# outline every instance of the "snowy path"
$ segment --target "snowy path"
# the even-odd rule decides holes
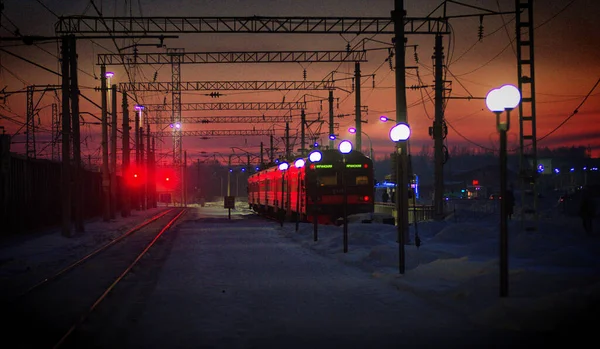
[[[407,344],[413,347],[444,343],[452,337],[458,338],[474,330],[465,318],[422,299],[408,292],[402,292],[358,269],[324,257],[304,248],[279,235],[277,224],[256,219],[227,221],[226,217],[217,220],[201,219],[180,225],[177,239],[154,292],[149,298],[144,315],[130,332],[128,347],[153,348],[199,348],[208,347],[231,348],[288,348],[375,347],[379,348]]]

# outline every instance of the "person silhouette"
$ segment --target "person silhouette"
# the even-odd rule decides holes
[[[509,220],[511,219],[514,211],[515,199],[513,191],[510,188],[506,190],[506,208],[507,216]]]
[[[382,195],[382,202],[387,203],[389,199],[389,193],[388,195],[387,190],[385,190]]]

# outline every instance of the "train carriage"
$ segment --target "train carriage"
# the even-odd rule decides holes
[[[346,202],[346,215],[374,212],[374,176],[372,160],[356,150],[344,155],[336,150],[323,150],[321,160],[313,162],[306,158],[298,164],[290,163],[288,169],[281,169],[277,166],[273,166],[251,175],[248,180],[248,198],[250,208],[263,215],[280,218],[285,217],[295,220],[312,221],[316,215],[319,223],[324,224],[334,223],[344,215],[344,198]]]

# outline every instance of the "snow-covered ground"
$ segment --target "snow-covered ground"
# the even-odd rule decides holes
[[[489,329],[523,332],[572,331],[588,321],[598,324],[600,297],[600,237],[598,225],[594,236],[586,235],[578,218],[565,216],[558,210],[545,212],[540,219],[538,232],[521,232],[518,214],[509,223],[509,297],[499,298],[499,215],[488,207],[460,207],[444,221],[421,222],[410,227],[410,244],[405,246],[406,256],[406,270],[403,275],[398,273],[398,247],[395,226],[379,223],[377,215],[372,223],[360,223],[366,217],[352,217],[348,226],[349,252],[343,253],[342,226],[318,226],[318,241],[313,241],[313,224],[300,222],[297,232],[295,222],[286,222],[282,228],[272,222],[267,223],[280,238],[312,251],[334,263],[339,262],[366,272],[361,274],[370,282],[392,285],[401,293],[414,295]],[[18,241],[5,241],[0,248],[0,280],[22,276],[24,284],[33,279],[31,270],[35,269],[39,275],[59,265],[66,255],[81,255],[94,246],[125,231],[143,218],[156,214],[160,208],[136,213],[125,220],[119,217],[111,222],[96,221],[87,225],[86,233],[71,239],[61,237],[59,229]],[[222,217],[227,217],[227,209],[219,210],[223,203],[207,203],[206,208],[193,207],[197,218],[204,211],[219,211]],[[237,203],[236,210],[232,210],[232,219],[243,220],[244,216],[252,214],[244,203]],[[419,248],[414,243],[416,233],[422,242]],[[251,250],[237,249],[238,253],[256,253]],[[480,205],[490,205],[485,201]]]

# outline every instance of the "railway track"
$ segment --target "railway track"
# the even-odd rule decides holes
[[[171,209],[155,216],[134,227],[115,239],[98,248],[60,270],[44,278],[22,292],[5,307],[9,324],[6,341],[20,348],[91,348],[99,346],[90,342],[89,329],[83,328],[94,322],[94,315],[100,323],[110,318],[98,313],[111,313],[115,304],[108,304],[112,298],[119,298],[119,289],[126,294],[128,286],[121,286],[133,274],[144,274],[144,268],[150,268],[152,263],[140,263],[150,254],[166,254],[160,250],[165,233],[186,213],[186,209]]]

